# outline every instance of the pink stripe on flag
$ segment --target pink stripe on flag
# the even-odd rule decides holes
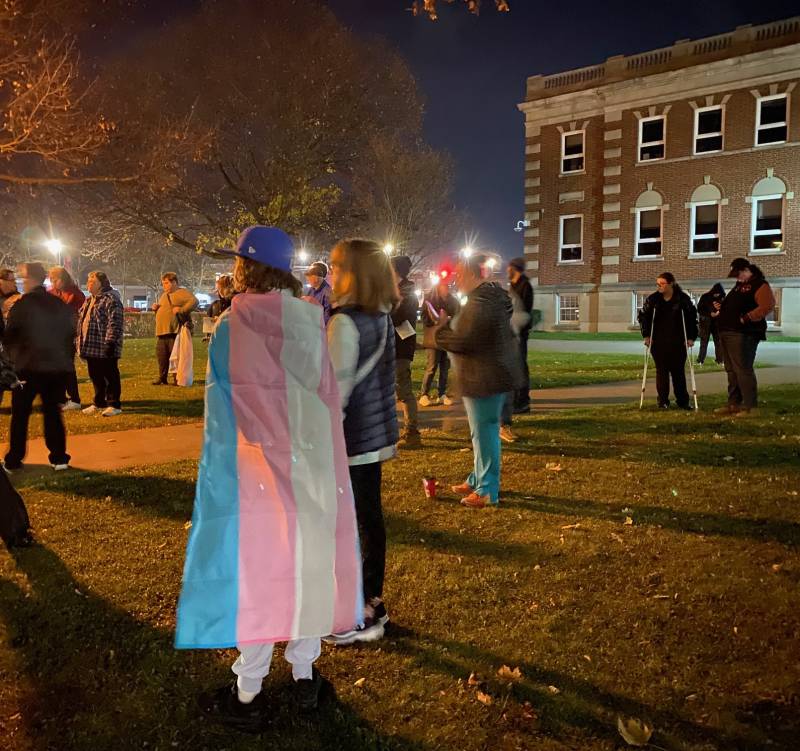
[[[230,315],[231,354],[230,371],[232,399],[238,430],[237,464],[239,479],[239,563],[237,641],[241,643],[285,641],[291,639],[295,606],[296,505],[292,485],[292,454],[286,393],[286,376],[280,359],[283,342],[281,330],[260,334],[244,324],[239,315]],[[281,295],[259,295],[259,304],[274,306],[275,321],[282,321]],[[241,315],[246,315],[244,301],[234,299],[234,306],[242,308]]]
[[[352,494],[348,460],[342,427],[343,419],[340,396],[332,363],[328,354],[326,333],[323,329],[323,361],[318,394],[329,410],[333,440],[334,464],[337,494],[339,494],[337,506],[336,529],[335,582],[337,588],[333,618],[333,632],[337,633],[351,629],[360,620],[363,603],[361,572],[362,566],[356,517]]]

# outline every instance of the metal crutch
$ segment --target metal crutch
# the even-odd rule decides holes
[[[684,337],[684,341],[687,353],[687,356],[689,363],[691,384],[695,410],[698,410],[697,392],[695,374],[693,364],[693,355],[691,350],[689,349],[685,322],[685,312],[682,308],[681,313]]]
[[[642,409],[645,393],[647,372],[649,360],[650,351],[654,329],[654,323],[656,311],[655,306],[653,309],[653,314],[651,322],[650,343],[645,350],[645,358],[641,390],[640,403],[639,408]]]

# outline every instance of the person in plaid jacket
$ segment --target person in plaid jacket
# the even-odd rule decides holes
[[[85,415],[99,413],[105,417],[112,417],[121,413],[121,388],[119,362],[122,352],[124,321],[123,306],[118,293],[111,286],[106,274],[100,270],[89,273],[87,287],[91,295],[84,303],[79,313],[77,335],[79,356],[87,362],[88,371],[95,391],[93,404],[82,411]]]

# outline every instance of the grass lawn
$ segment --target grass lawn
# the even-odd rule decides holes
[[[593,333],[576,331],[554,331],[550,332],[540,331],[531,332],[530,340],[534,341],[539,340],[577,340],[600,341],[618,341],[641,340],[641,335],[638,330],[623,332],[597,332]],[[768,339],[772,342],[800,342],[800,336],[783,336],[778,334],[768,333]]]
[[[315,718],[299,719],[291,709],[289,669],[278,654],[265,688],[275,716],[261,739],[229,734],[197,717],[195,694],[230,680],[230,651],[174,652],[171,643],[195,472],[194,464],[184,463],[106,474],[20,479],[40,544],[13,557],[0,549],[0,736],[7,751],[153,749],[397,751],[559,750],[604,751],[625,747],[614,726],[619,713],[653,723],[653,748],[681,751],[796,749],[800,730],[800,553],[800,419],[796,410],[800,387],[764,389],[762,415],[745,421],[716,420],[707,412],[696,415],[621,407],[536,415],[516,423],[523,440],[504,450],[504,497],[498,510],[463,510],[450,495],[428,502],[422,494],[421,475],[436,471],[444,485],[464,478],[470,464],[466,428],[427,436],[425,450],[407,453],[384,468],[384,501],[389,537],[386,598],[393,621],[385,640],[372,646],[338,651],[325,647],[318,665],[335,687]],[[497,674],[504,666],[520,672],[515,681]]]
[[[189,422],[202,419],[207,346],[198,338],[194,338],[194,386],[186,388],[152,385],[156,370],[154,339],[126,339],[121,362],[123,414],[112,419],[72,412],[65,413],[68,434],[76,434],[153,427]],[[540,352],[533,350],[529,353],[532,385],[534,389],[570,386],[641,378],[642,357],[632,355]],[[77,360],[81,395],[86,406],[92,402],[93,390],[84,362]],[[11,398],[6,394],[0,412],[0,441],[7,441]],[[420,349],[415,359],[412,374],[415,391],[419,391],[425,367],[425,351]],[[42,435],[42,420],[37,414],[31,419],[29,436],[34,437]],[[703,373],[720,368],[709,363],[703,369]],[[649,374],[654,377],[652,366]]]

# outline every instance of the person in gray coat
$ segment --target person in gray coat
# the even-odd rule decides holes
[[[511,327],[512,306],[510,298],[501,287],[485,279],[486,256],[474,255],[459,261],[456,280],[460,292],[467,296],[467,301],[453,326],[445,311],[441,311],[435,330],[435,346],[452,353],[469,422],[474,452],[474,470],[465,484],[453,487],[453,491],[463,495],[461,504],[473,508],[495,505],[499,502],[501,449],[499,432],[501,413],[507,393],[522,387],[523,380],[518,353],[519,349]]]

